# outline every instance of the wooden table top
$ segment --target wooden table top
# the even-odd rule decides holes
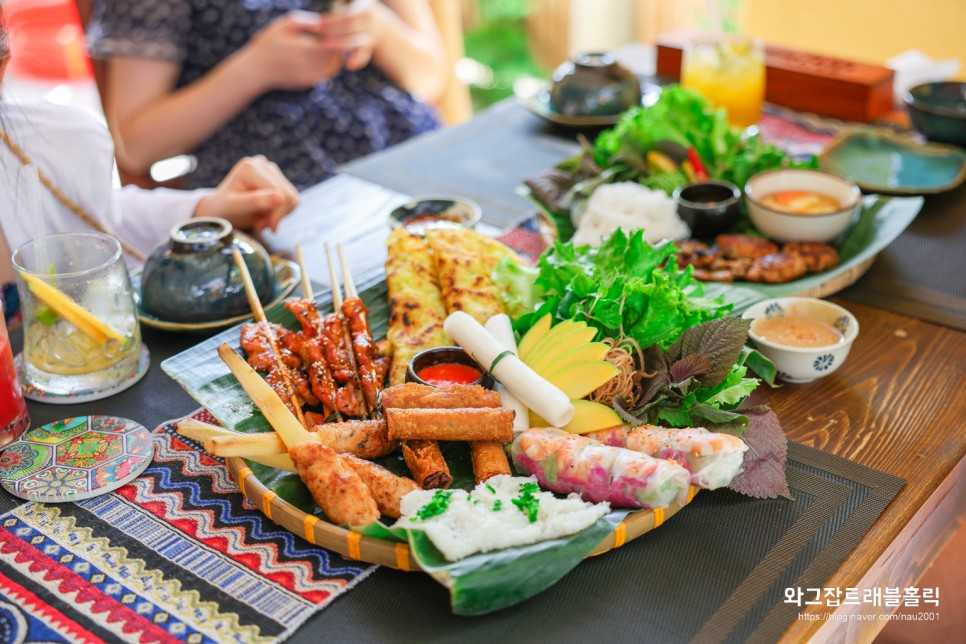
[[[938,551],[964,513],[962,462],[966,449],[966,409],[961,400],[966,385],[966,335],[959,331],[841,299],[834,300],[857,316],[861,330],[844,365],[832,375],[804,385],[785,384],[779,389],[755,392],[755,400],[769,404],[779,416],[789,439],[830,452],[863,465],[904,478],[907,483],[824,587],[855,588],[866,584],[912,587]],[[798,641],[818,635],[825,640],[830,622],[797,620],[786,633],[786,641]],[[878,620],[864,625],[864,633],[874,634],[888,622]],[[897,556],[905,549],[907,561],[884,561],[885,555]],[[806,611],[816,615],[829,611],[825,607],[815,606]],[[854,629],[856,622],[845,622]]]

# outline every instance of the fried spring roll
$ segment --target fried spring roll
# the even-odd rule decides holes
[[[513,440],[512,424],[513,420],[513,411],[505,408],[417,409],[390,409],[385,410],[390,438],[408,440],[412,439],[460,441],[495,441],[508,442]]]
[[[380,515],[376,501],[360,475],[340,458],[338,454],[329,447],[313,441],[303,441],[291,447],[289,453],[298,470],[299,474],[315,501],[331,521],[337,525],[364,526],[378,519]]]
[[[401,498],[412,491],[420,489],[416,482],[411,479],[397,476],[378,464],[347,454],[339,456],[344,463],[350,466],[363,480],[372,494],[381,513],[397,519],[401,514],[400,509]]]
[[[311,426],[310,430],[319,434],[322,442],[339,453],[348,453],[363,458],[376,458],[388,454],[396,448],[396,441],[389,439],[386,420],[349,420],[341,423],[324,423],[319,425]]]
[[[452,484],[453,478],[438,446],[436,441],[416,440],[402,441],[401,451],[414,479],[423,489],[448,488]]]
[[[496,475],[502,474],[511,475],[511,469],[502,443],[496,442],[483,441],[470,443],[473,468],[476,483],[480,483]]]
[[[428,408],[443,409],[466,408],[491,408],[500,407],[500,394],[478,385],[453,385],[431,386],[414,383],[408,383],[387,388],[382,393],[381,402],[384,409],[393,408],[405,409]]]

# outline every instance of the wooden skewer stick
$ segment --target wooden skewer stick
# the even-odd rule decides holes
[[[334,261],[329,244],[326,241],[325,248],[327,262],[330,274],[331,290],[332,295],[333,307],[336,312],[341,314],[341,310],[343,302],[341,287],[337,275]]]
[[[333,256],[330,246],[326,242],[325,247],[330,276],[332,298],[334,311],[340,316],[344,340],[353,373],[359,388],[359,394],[365,414],[365,418],[369,418],[371,412],[362,387],[362,382],[353,346],[352,339],[347,320],[342,312],[342,307],[344,302],[341,289],[337,275]],[[341,250],[341,243],[338,248]]]
[[[341,243],[338,243],[337,248],[341,266],[343,279],[346,292],[346,297],[351,298],[358,298],[358,292],[350,271]]]
[[[295,414],[302,427],[307,427],[307,422],[303,414],[294,385],[291,379],[288,369],[281,360],[281,355],[274,334],[268,326],[265,314],[246,264],[238,248],[234,247],[232,252],[236,266],[240,272],[248,301],[256,322],[260,324],[272,351],[276,366],[283,379],[287,394],[295,410]]]
[[[303,295],[303,298],[309,300],[313,299],[313,290],[306,265],[301,244],[297,244],[295,247],[296,259],[301,271],[301,283]]]
[[[248,364],[244,359],[227,344],[223,344],[218,347],[218,353],[244,389],[288,448],[300,442],[312,439],[311,435],[300,423],[267,382],[260,377]]]

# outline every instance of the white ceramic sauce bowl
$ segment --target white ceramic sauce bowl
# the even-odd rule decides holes
[[[859,325],[855,316],[841,306],[820,299],[800,297],[785,297],[762,301],[748,308],[741,316],[746,319],[772,318],[794,316],[816,319],[831,325],[843,335],[843,339],[838,343],[817,347],[798,347],[781,344],[765,339],[752,330],[749,334],[752,342],[760,352],[774,362],[781,380],[792,383],[806,383],[834,372],[843,364],[859,331]]]
[[[818,170],[804,169],[779,169],[762,172],[750,178],[744,188],[748,212],[752,222],[765,236],[780,242],[808,241],[827,242],[836,238],[848,227],[861,202],[861,191],[855,183],[838,175]],[[839,210],[826,214],[798,214],[781,211],[766,205],[761,199],[768,195],[791,190],[809,191],[826,195],[842,204]]]

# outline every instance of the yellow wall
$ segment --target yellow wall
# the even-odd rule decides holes
[[[935,60],[955,58],[960,61],[959,79],[966,79],[966,0],[747,0],[742,8],[747,32],[775,44],[881,65],[890,57],[909,49],[918,49]]]

